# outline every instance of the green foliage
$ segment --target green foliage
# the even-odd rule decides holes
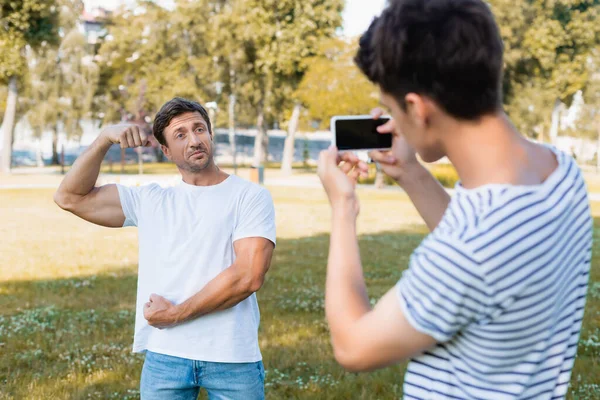
[[[373,107],[377,106],[379,96],[377,88],[371,83],[366,78],[354,64],[353,59],[357,46],[356,41],[348,41],[338,38],[333,38],[322,44],[321,54],[311,59],[309,68],[304,79],[298,88],[297,95],[307,109],[307,113],[303,117],[303,127],[308,127],[311,122],[315,121],[320,129],[328,129],[330,118],[335,115],[345,115],[368,114]]]
[[[432,174],[441,184],[443,186],[447,188],[454,188],[456,184],[460,179],[454,167],[450,164],[434,164],[429,166],[429,169]]]
[[[56,44],[57,37],[59,11],[55,1],[23,0],[18,1],[8,0],[1,0],[0,3],[2,28],[0,30],[0,81],[6,82],[11,76],[21,76],[26,69],[24,51],[26,45],[36,48],[45,43]]]
[[[108,23],[108,36],[99,51],[101,62],[99,96],[96,106],[96,112],[105,114],[105,122],[115,122],[123,119],[134,120],[143,120],[147,116],[152,118],[164,102],[175,96],[187,97],[202,102],[208,102],[207,89],[212,83],[211,74],[207,73],[211,65],[203,44],[207,38],[201,37],[207,30],[208,13],[197,10],[186,10],[185,14],[168,11],[151,2],[142,2],[137,14],[127,11],[116,14]],[[198,8],[203,2],[194,2]]]
[[[569,103],[574,94],[585,87],[590,79],[591,71],[588,60],[600,43],[600,26],[597,22],[600,10],[600,2],[596,0],[557,0],[549,1],[509,0],[491,0],[490,3],[500,28],[505,47],[505,64],[504,97],[506,109],[518,128],[530,136],[535,136],[548,129],[550,116],[556,99]]]
[[[79,122],[89,115],[97,85],[99,71],[89,50],[85,37],[76,30],[71,30],[63,38],[58,49],[45,44],[29,55],[29,72],[27,85],[24,92],[22,104],[27,108],[27,118],[33,130],[35,136],[39,137],[44,130],[55,129],[60,121],[63,125],[68,138],[79,138],[83,132]]]
[[[585,105],[583,106],[582,115],[581,115],[577,125],[577,136],[581,136],[590,139],[598,140],[598,144],[600,147],[600,74],[596,72],[585,89],[584,96]],[[600,54],[596,53],[590,63],[590,64],[594,70],[598,71],[600,67]],[[595,160],[594,164],[598,165],[597,160],[599,147],[595,155],[596,160]]]
[[[295,91],[309,67],[312,57],[318,55],[322,51],[321,42],[326,38],[332,37],[341,23],[342,0],[337,0],[324,2],[320,0],[286,0],[282,1],[268,0],[252,0],[244,2],[244,12],[234,17],[233,23],[239,27],[238,34],[228,46],[242,46],[244,50],[241,60],[245,67],[235,72],[239,81],[238,92],[242,99],[255,108],[257,113],[264,112],[268,121],[281,120],[287,110],[291,109],[296,98]]]

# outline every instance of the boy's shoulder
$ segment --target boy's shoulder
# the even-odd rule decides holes
[[[548,215],[568,210],[568,202],[575,192],[585,185],[581,171],[572,157],[561,151],[551,148],[556,155],[558,166],[542,184],[536,185],[516,185],[496,184],[486,185],[473,189],[464,189],[458,181],[455,187],[454,193],[447,209],[438,225],[427,239],[432,240],[452,241],[468,250],[474,244],[479,244],[471,250],[479,249],[487,236],[491,240],[500,240],[514,227],[522,227],[544,213]]]

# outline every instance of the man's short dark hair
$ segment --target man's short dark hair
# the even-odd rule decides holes
[[[364,74],[385,92],[393,96],[405,110],[405,96],[411,92],[429,97],[456,119],[474,120],[484,115],[498,111],[502,106],[503,44],[493,15],[488,5],[482,0],[392,0],[381,16],[375,19],[360,40],[360,46],[355,61]]]
[[[160,144],[167,146],[164,134],[164,130],[170,123],[173,118],[188,112],[199,112],[205,121],[206,121],[208,130],[212,134],[211,122],[208,114],[205,108],[197,102],[178,97],[176,97],[164,104],[156,115],[153,126],[153,134]]]

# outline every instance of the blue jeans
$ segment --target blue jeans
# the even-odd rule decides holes
[[[264,400],[264,370],[262,361],[251,363],[225,363],[196,361],[147,351],[142,371],[140,388],[141,400],[197,400],[200,388],[206,388],[210,400]]]

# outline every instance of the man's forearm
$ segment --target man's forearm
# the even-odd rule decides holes
[[[430,230],[433,231],[442,219],[443,215],[447,208],[451,198],[442,186],[431,174],[427,169],[420,164],[416,164],[408,170],[398,182],[408,195]]]
[[[92,191],[98,177],[102,161],[111,146],[110,141],[101,135],[77,158],[77,159],[63,180],[57,192],[57,195],[70,196],[68,195],[84,196]]]
[[[237,266],[234,264],[223,271],[213,279],[203,288],[197,293],[182,303],[176,306],[176,322],[179,323],[191,320],[213,312],[224,310],[233,307],[251,295],[257,288],[253,286],[251,279],[242,274],[237,270]]]
[[[334,207],[332,219],[332,228],[327,272],[325,304],[327,317],[334,342],[334,346],[338,345],[345,346],[341,343],[335,343],[347,333],[348,326],[356,321],[371,309],[364,280],[356,232],[356,218],[347,207]]]

